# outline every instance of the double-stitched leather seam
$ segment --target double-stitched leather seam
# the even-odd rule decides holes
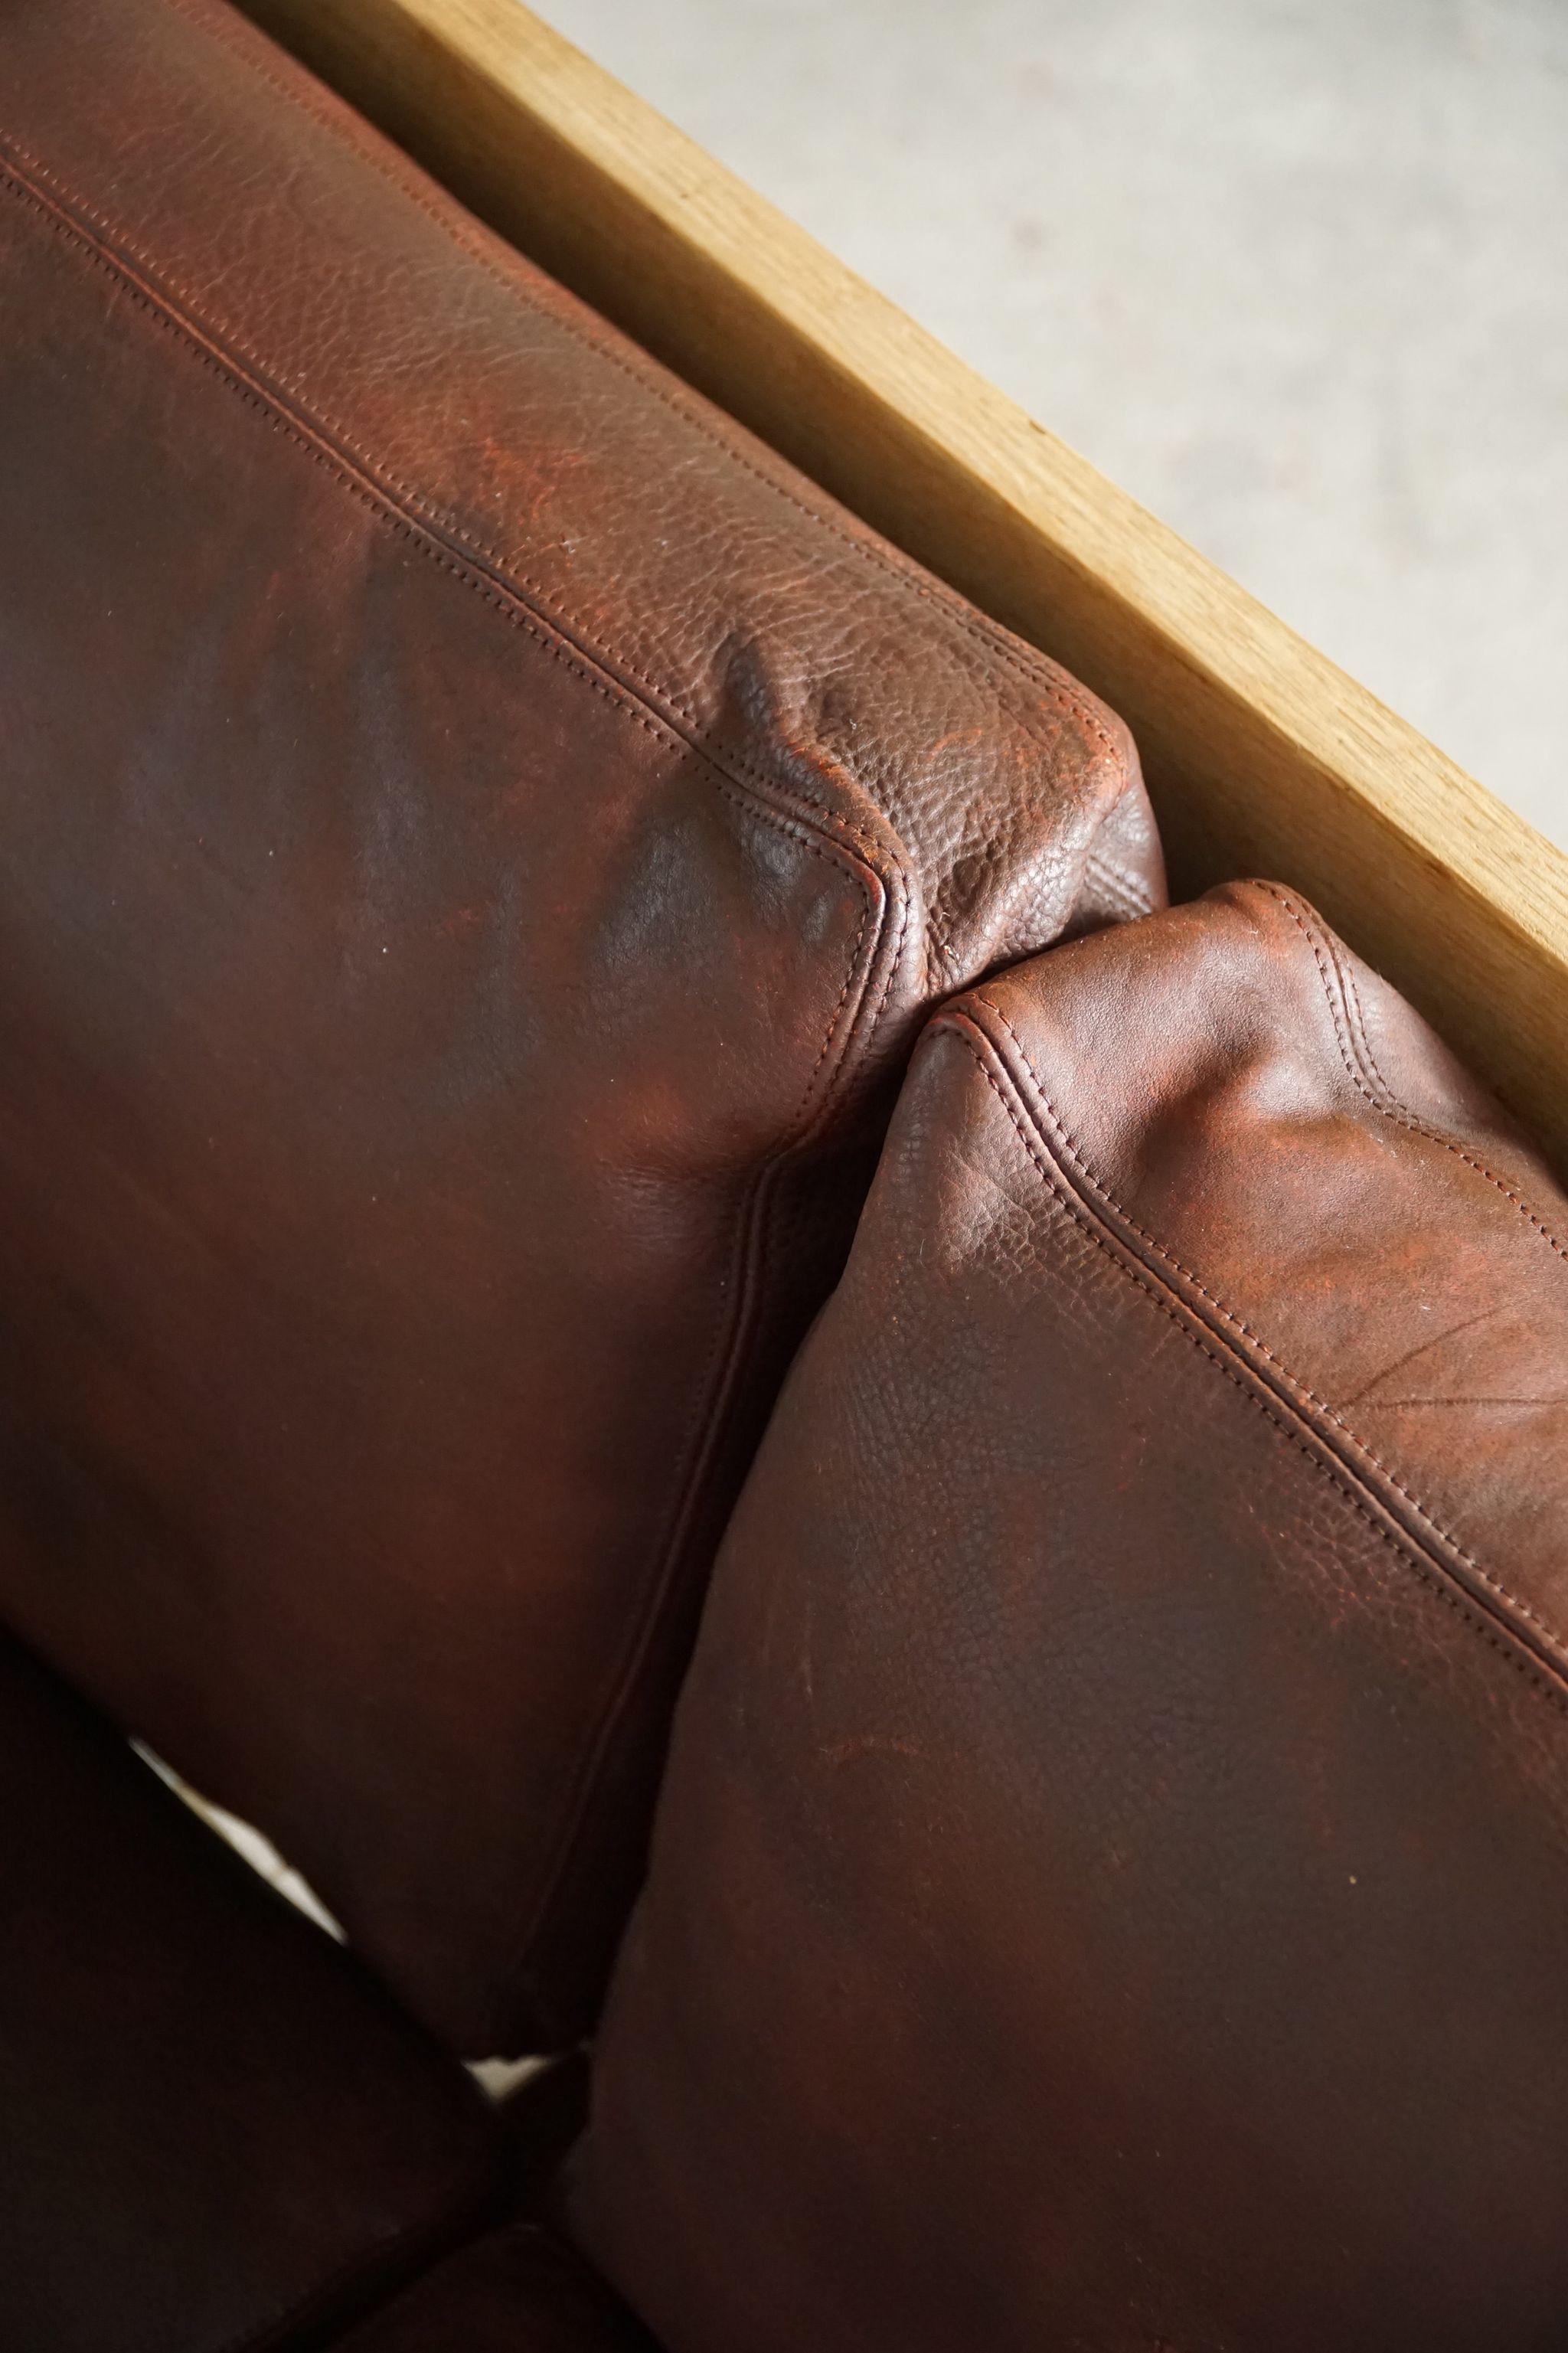
[[[220,320],[208,318],[186,290],[169,280],[150,255],[80,197],[16,139],[5,134],[0,144],[13,157],[12,177],[59,226],[59,234],[79,238],[84,248],[175,329],[185,332],[219,372],[241,380],[254,396],[358,479],[358,484],[398,511],[415,530],[428,532],[455,555],[482,565],[496,586],[590,661],[611,666],[607,672],[632,700],[736,781],[815,813],[838,834],[849,834],[883,857],[888,847],[854,820],[761,769],[742,750],[710,734],[699,715],[614,649],[604,646],[578,619],[502,555],[468,534],[447,512],[389,471],[332,419],[319,414],[293,393],[297,378],[279,384],[255,348]],[[113,243],[113,249],[89,236],[84,223]],[[148,274],[139,280],[126,263]]]
[[[1020,679],[1046,691],[1059,706],[1074,712],[1099,740],[1125,786],[1131,782],[1130,765],[1079,683],[1039,650],[1016,638],[944,583],[875,537],[855,534],[829,511],[816,506],[747,455],[699,404],[697,396],[637,352],[592,332],[585,320],[543,304],[521,272],[511,274],[406,172],[370,147],[355,142],[354,153],[437,227],[449,242],[509,292],[613,365],[712,446],[732,465],[910,593],[934,606]],[[192,0],[164,0],[168,6],[222,44],[307,119],[341,141],[345,127],[268,68],[247,43]]]
[[[1213,1292],[1187,1264],[1129,1212],[1088,1160],[1051,1100],[1021,1038],[1001,1008],[981,990],[971,1000],[984,1007],[1004,1029],[1026,1075],[1037,1118],[1047,1124],[1080,1182],[1098,1202],[1177,1275],[1268,1364],[1290,1398],[1328,1420],[1366,1465],[1395,1493],[1429,1533],[1506,1606],[1510,1613],[1526,1620],[1551,1649],[1568,1662],[1568,1641],[1459,1541],[1329,1401],[1292,1372],[1247,1320]]]
[[[763,1286],[762,1237],[773,1184],[788,1150],[776,1153],[758,1174],[743,1206],[736,1229],[742,1278],[733,1288],[734,1309],[710,1356],[701,1391],[706,1407],[689,1422],[680,1457],[691,1466],[678,1493],[646,1607],[636,1616],[605,1691],[592,1715],[597,1725],[591,1750],[573,1785],[557,1838],[531,1888],[524,1925],[504,1941],[513,1957],[513,1993],[496,2014],[495,2031],[505,2040],[514,2031],[513,2010],[518,1985],[531,1990],[533,2009],[542,2010],[535,1968],[526,1957],[543,1936],[621,1725],[638,1688],[639,1677],[686,1552],[689,1527],[700,1499],[703,1477],[721,1436]],[[844,1051],[846,1059],[858,1034],[874,1037],[902,959],[910,916],[909,896],[902,894],[899,921],[889,948],[880,989],[866,1021],[853,1023]],[[805,1122],[793,1140],[794,1150],[808,1143],[822,1113]]]
[[[650,736],[692,752],[708,767],[711,785],[752,817],[795,840],[812,855],[826,859],[858,886],[864,906],[847,980],[807,1088],[820,1072],[848,994],[874,897],[868,880],[885,889],[887,880],[868,858],[824,834],[791,799],[783,812],[766,797],[764,784],[750,776],[731,776],[710,747],[688,736],[632,696],[617,680],[598,673],[555,635],[500,582],[477,574],[433,538],[425,524],[400,511],[381,485],[356,476],[335,450],[315,438],[307,425],[278,404],[266,389],[243,375],[226,356],[204,343],[187,322],[164,307],[160,300],[16,172],[0,165],[0,180],[22,201],[35,207],[56,236],[113,278],[153,321],[183,343],[194,356],[386,525],[473,592],[510,626],[531,638],[566,670]]]
[[[1382,1115],[1453,1155],[1502,1194],[1531,1228],[1555,1254],[1568,1261],[1568,1246],[1535,1212],[1525,1197],[1503,1176],[1473,1154],[1459,1139],[1421,1118],[1394,1093],[1383,1078],[1363,1034],[1369,1068],[1361,1068],[1362,1055],[1358,1048],[1352,1060],[1353,1034],[1347,1039],[1349,999],[1345,997],[1347,1023],[1343,1023],[1321,945],[1303,909],[1276,885],[1261,880],[1253,886],[1274,899],[1302,932],[1311,950],[1333,1026],[1342,1060],[1357,1091]],[[1349,977],[1325,930],[1323,935],[1343,993]]]
[[[724,1262],[731,1274],[675,1457],[680,1468],[655,1556],[658,1563],[584,1718],[591,1734],[568,1784],[543,1861],[525,1883],[525,1901],[511,1911],[495,1958],[500,1989],[492,1997],[489,2047],[506,2052],[516,2042],[518,2010],[525,2007],[541,2031],[555,2039],[557,2005],[537,1951],[570,1870],[579,1841],[638,1685],[640,1673],[684,1556],[686,1535],[719,1434],[750,1317],[753,1240],[768,1175],[777,1156],[748,1181],[731,1223]]]
[[[1412,1573],[1555,1707],[1568,1713],[1568,1693],[1556,1664],[1521,1635],[1509,1641],[1512,1621],[1481,1614],[1470,1594],[1440,1558],[1426,1552],[1395,1519],[1391,1525],[1380,1497],[1365,1489],[1314,1422],[1265,1382],[1233,1341],[1206,1324],[1183,1295],[1139,1260],[1062,1162],[1023,1094],[1011,1085],[1005,1091],[996,1075],[994,1044],[964,1013],[952,1008],[936,1017],[928,1033],[949,1029],[969,1051],[1043,1181],[1087,1235],[1128,1281],[1133,1283],[1321,1474]]]

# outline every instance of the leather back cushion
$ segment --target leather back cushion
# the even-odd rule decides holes
[[[261,1823],[426,2020],[476,2052],[569,2039],[589,2016],[621,1917],[701,1574],[779,1367],[841,1258],[881,1088],[929,1001],[1006,956],[1145,904],[1161,888],[1147,809],[1123,731],[1081,691],[860,528],[474,224],[217,0],[17,0],[0,18],[1,670],[6,855],[0,882],[1,1610],[211,1797]]]
[[[1520,2353],[1560,2342],[1568,2305],[1568,1200],[1412,1013],[1289,894],[1252,884],[1037,959],[944,1015],[916,1060],[845,1280],[795,1366],[720,1558],[661,1798],[648,1886],[617,1966],[571,2204],[578,2235],[679,2353],[1089,2348],[1100,2353]]]

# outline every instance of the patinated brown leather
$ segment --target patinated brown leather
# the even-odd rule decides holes
[[[206,1792],[263,1824],[424,2018],[475,2052],[567,2039],[590,2011],[624,1908],[702,1572],[781,1366],[840,1260],[883,1094],[927,1007],[998,963],[1158,897],[1159,858],[1124,731],[1061,671],[991,626],[688,393],[472,221],[217,0],[11,0],[0,12],[0,690],[6,856],[0,877],[1,1612]]]
[[[523,2223],[487,2238],[437,2266],[418,2284],[342,2340],[342,2353],[658,2353],[654,2341],[606,2286],[559,2241],[537,2225]]]
[[[236,2353],[321,2340],[484,2221],[501,2193],[501,2159],[494,2123],[463,2070],[402,2016],[370,1974],[268,1887],[133,1755],[125,1740],[13,1643],[0,1640],[0,2341],[9,2353]]]
[[[1568,2331],[1568,1200],[1413,1014],[1288,892],[1256,884],[1046,955],[944,1015],[917,1057],[844,1282],[796,1364],[719,1560],[661,1801],[649,1882],[617,1968],[570,2208],[580,2239],[677,2353],[1547,2353]]]

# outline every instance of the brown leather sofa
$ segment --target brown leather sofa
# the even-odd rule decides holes
[[[1075,681],[926,575],[520,259],[218,0],[5,0],[0,6],[0,2344],[7,2353],[611,2353],[1294,2352],[1507,2353],[1568,2343],[1563,2016],[1568,1202],[1496,1107],[1289,892],[1248,884],[1174,912],[1126,731]],[[274,1839],[342,1929],[339,1942],[263,1884],[131,1745]],[[580,2049],[498,2101],[461,2063]]]

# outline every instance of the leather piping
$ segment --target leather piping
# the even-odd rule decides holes
[[[597,1709],[599,1728],[562,1811],[561,1828],[534,1882],[523,1924],[506,1941],[517,1981],[497,2012],[496,2031],[506,2038],[519,1985],[529,1991],[531,2008],[547,2010],[524,1957],[541,1941],[574,1852],[578,1831],[592,1803],[647,1655],[662,1619],[665,1602],[682,1565],[706,1471],[722,1435],[763,1290],[767,1217],[779,1171],[793,1151],[805,1147],[826,1114],[827,1090],[813,1118],[766,1162],[754,1178],[737,1220],[731,1315],[720,1336],[683,1454],[686,1465],[645,1608],[633,1619],[626,1643],[617,1657],[609,1694]],[[907,893],[903,899],[876,1001],[863,1023],[858,1006],[837,1065],[844,1069],[854,1044],[875,1034],[902,956],[910,913]],[[869,959],[860,1005],[870,988]]]
[[[1044,1180],[1122,1269],[1326,1476],[1419,1577],[1560,1705],[1568,1709],[1568,1642],[1474,1559],[1381,1464],[1338,1414],[1295,1377],[1256,1333],[1128,1214],[1080,1155],[1048,1101],[1011,1026],[990,999],[973,998],[998,1021],[1013,1046],[1005,1045],[964,1010],[946,1010],[931,1027],[953,1032],[973,1054]],[[1531,1667],[1497,1638],[1500,1629],[1531,1654]]]
[[[1420,1525],[1423,1536],[1436,1542],[1518,1617],[1529,1622],[1559,1660],[1568,1665],[1568,1640],[1514,1594],[1430,1512],[1426,1505],[1327,1399],[1291,1372],[1248,1322],[1208,1288],[1196,1274],[1122,1208],[1081,1153],[1047,1094],[1042,1078],[1005,1012],[982,992],[976,992],[973,1001],[984,1007],[1004,1029],[1028,1079],[1038,1118],[1048,1124],[1059,1145],[1100,1203],[1142,1244],[1155,1254],[1266,1362],[1281,1394],[1327,1419],[1363,1467],[1394,1492]],[[1352,1066],[1321,953],[1304,915],[1274,885],[1258,884],[1292,916],[1312,949],[1347,1072],[1373,1108],[1450,1152],[1497,1187],[1547,1245],[1562,1254],[1563,1247],[1516,1191],[1454,1139],[1419,1121],[1394,1100],[1380,1102]],[[1332,957],[1342,986],[1345,977],[1336,955]]]
[[[1568,1261],[1568,1245],[1535,1214],[1526,1198],[1508,1180],[1470,1152],[1459,1138],[1421,1118],[1387,1083],[1371,1050],[1358,989],[1327,928],[1312,923],[1310,913],[1276,884],[1260,881],[1250,886],[1270,896],[1302,932],[1312,952],[1347,1075],[1370,1104],[1383,1115],[1452,1154],[1505,1197],[1539,1237],[1557,1255]],[[1338,1004],[1324,959],[1325,951],[1340,987]]]

